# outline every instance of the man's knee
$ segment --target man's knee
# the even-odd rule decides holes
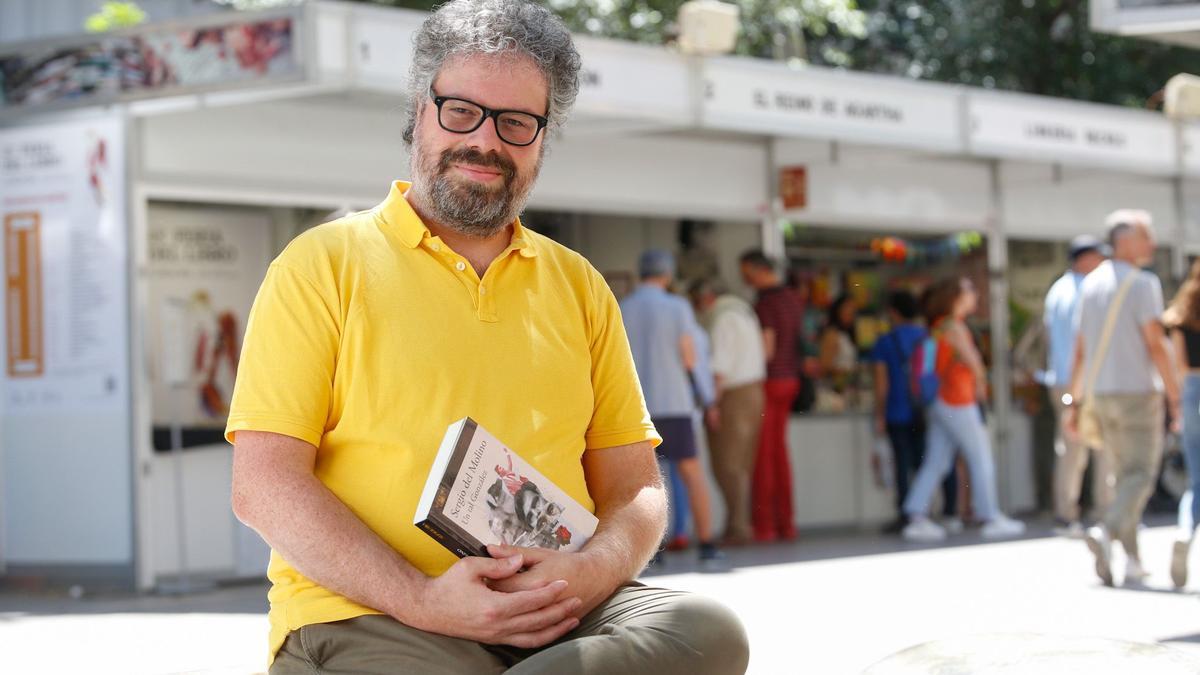
[[[678,599],[672,611],[673,617],[681,626],[690,647],[702,656],[689,672],[698,674],[729,675],[744,673],[747,667],[749,658],[749,645],[744,626],[735,613],[724,605],[702,595],[686,594]]]

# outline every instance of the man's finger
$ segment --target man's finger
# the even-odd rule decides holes
[[[510,557],[514,555],[522,555],[526,564],[528,565],[542,562],[556,552],[541,548],[531,548],[519,547],[508,545],[492,545],[488,547],[489,553],[495,557]]]
[[[520,570],[523,564],[523,556],[519,554],[513,556],[496,559],[473,556],[461,559],[458,564],[464,566],[474,577],[485,577],[491,579],[504,579],[512,576]]]
[[[547,629],[531,633],[513,635],[503,639],[503,643],[522,648],[537,648],[548,644],[558,639],[578,626],[580,620],[570,617]]]
[[[551,605],[535,611],[515,616],[504,624],[503,629],[505,633],[512,634],[532,633],[556,626],[569,617],[583,604],[579,598],[571,597],[566,597]]]
[[[498,601],[501,605],[501,615],[508,617],[513,617],[543,609],[557,600],[567,587],[566,580],[558,579],[539,588],[508,593],[497,592]]]

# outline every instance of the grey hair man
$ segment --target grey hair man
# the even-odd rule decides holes
[[[411,146],[411,184],[396,180],[383,204],[304,232],[271,264],[250,316],[226,436],[234,444],[233,505],[235,514],[271,544],[270,672],[437,673],[743,673],[749,654],[744,629],[729,609],[697,596],[644,586],[633,581],[654,552],[664,531],[667,504],[652,446],[662,440],[650,422],[616,301],[601,275],[580,256],[523,226],[518,216],[538,175],[549,132],[562,126],[578,89],[579,57],[564,25],[545,8],[524,0],[452,0],[431,15],[416,35],[406,137]],[[600,523],[593,537],[578,551],[489,546],[490,557],[457,558],[412,523],[419,494],[448,424],[469,414],[582,504],[592,507]]]
[[[1076,346],[1069,393],[1064,397],[1064,424],[1069,434],[1080,433],[1080,402],[1088,407],[1089,425],[1097,431],[1104,452],[1109,453],[1115,474],[1115,493],[1099,525],[1089,529],[1084,538],[1095,559],[1095,571],[1105,585],[1112,585],[1111,542],[1118,539],[1127,553],[1126,582],[1139,581],[1146,576],[1138,550],[1137,527],[1152,491],[1161,457],[1164,426],[1163,391],[1177,421],[1180,399],[1178,380],[1173,373],[1161,323],[1163,304],[1161,284],[1153,273],[1140,269],[1152,261],[1156,244],[1150,213],[1126,209],[1111,213],[1106,222],[1112,258],[1100,264],[1082,283],[1078,309]]]

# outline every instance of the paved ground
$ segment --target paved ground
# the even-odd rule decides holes
[[[858,673],[886,656],[922,643],[992,634],[1032,633],[1059,639],[1090,637],[1165,644],[1200,659],[1200,592],[1172,592],[1166,572],[1171,530],[1163,525],[1144,530],[1142,544],[1151,579],[1143,587],[1102,588],[1092,574],[1089,556],[1080,542],[1052,538],[1036,526],[1031,537],[1019,541],[985,544],[969,532],[940,547],[918,547],[874,535],[816,536],[792,545],[741,549],[732,553],[733,572],[701,575],[688,554],[671,554],[663,570],[646,575],[651,583],[710,594],[731,606],[744,618],[752,643],[751,672],[760,675],[783,673]],[[265,588],[254,584],[185,597],[120,597],[72,599],[65,596],[0,595],[0,671],[16,673],[247,673],[263,671]]]

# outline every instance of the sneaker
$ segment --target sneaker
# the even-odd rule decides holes
[[[668,541],[665,547],[667,551],[679,551],[684,550],[690,547],[690,542],[689,537],[685,534],[677,534]]]
[[[903,539],[910,541],[924,543],[942,542],[946,539],[946,530],[936,523],[926,517],[914,517],[902,532]]]
[[[698,556],[700,564],[700,569],[705,572],[713,572],[728,571],[728,564],[726,555],[714,544],[710,542],[699,544]]]
[[[1176,540],[1173,545],[1170,572],[1171,578],[1175,588],[1180,589],[1184,588],[1187,582],[1188,568],[1188,557],[1190,546],[1190,541],[1186,540]]]
[[[1138,559],[1131,558],[1127,560],[1124,579],[1125,583],[1132,583],[1139,584],[1149,577],[1149,573],[1144,568]]]
[[[942,526],[948,535],[956,535],[961,534],[964,530],[964,524],[960,517],[951,517],[942,521]]]
[[[1081,522],[1077,520],[1068,522],[1059,520],[1053,530],[1054,535],[1070,539],[1077,539],[1081,540],[1084,538],[1085,530]]]
[[[1086,531],[1084,540],[1095,559],[1095,571],[1105,586],[1113,587],[1113,577],[1111,567],[1112,542],[1103,526],[1093,526]]]
[[[981,536],[985,539],[996,539],[1016,537],[1019,536],[1025,532],[1025,524],[1020,521],[1009,518],[1002,514],[998,514],[981,528]]]

